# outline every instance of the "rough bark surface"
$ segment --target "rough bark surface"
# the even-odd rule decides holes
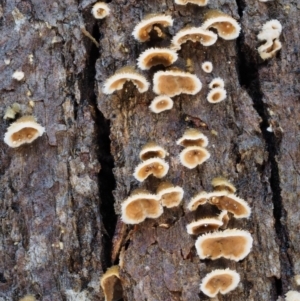
[[[106,19],[97,21],[90,14],[93,0],[74,1],[4,0],[0,2],[1,48],[0,70],[1,108],[0,136],[3,136],[10,122],[2,119],[8,106],[16,102],[21,104],[23,113],[33,113],[46,129],[46,134],[31,144],[12,150],[0,139],[0,301],[18,300],[27,294],[33,294],[39,300],[105,300],[98,282],[107,267],[120,262],[124,300],[134,301],[210,300],[198,290],[201,279],[214,268],[235,268],[242,277],[237,289],[225,296],[219,296],[218,300],[264,300],[271,301],[282,300],[288,289],[298,289],[292,277],[300,273],[299,196],[299,115],[299,37],[300,7],[297,2],[275,1],[264,3],[254,0],[210,1],[207,8],[175,5],[173,0],[114,0],[110,2],[111,14]],[[121,66],[134,65],[140,53],[149,47],[168,45],[173,35],[187,24],[200,25],[208,8],[217,8],[239,20],[243,31],[237,40],[229,41],[218,39],[216,44],[208,48],[189,42],[182,46],[178,66],[185,68],[186,59],[192,60],[195,73],[204,85],[201,92],[195,96],[182,95],[174,97],[174,108],[170,111],[156,115],[150,112],[148,107],[155,94],[150,90],[140,95],[130,82],[124,89],[108,96],[102,93],[103,82]],[[200,260],[194,248],[195,238],[186,233],[186,224],[204,213],[199,210],[193,215],[185,208],[189,200],[196,192],[212,190],[211,179],[222,174],[237,186],[239,196],[247,200],[253,211],[248,220],[231,220],[229,227],[250,230],[254,240],[252,252],[243,260],[237,263],[227,260]],[[136,188],[145,187],[154,193],[160,181],[152,177],[141,184],[134,179],[133,172],[139,161],[139,150],[148,140],[155,140],[169,152],[167,159],[171,167],[166,179],[185,189],[183,205],[174,209],[166,209],[159,219],[146,221],[134,227],[123,225],[119,218],[121,202]],[[199,128],[209,139],[210,159],[198,168],[189,171],[180,164],[178,156],[182,149],[175,142],[189,126]],[[167,29],[165,40],[155,39],[143,44],[136,42],[131,34],[134,27],[146,13],[163,12],[174,16],[174,26]],[[277,57],[263,63],[257,53],[257,35],[263,23],[271,19],[277,19],[284,25],[280,40],[284,46]],[[216,76],[224,79],[228,96],[224,102],[214,105],[207,103],[208,83]],[[207,60],[213,63],[214,69],[211,74],[203,73],[201,63]],[[25,79],[21,81],[12,80],[12,73],[17,70],[25,71]],[[162,68],[155,68],[143,74],[151,81],[154,71]],[[34,102],[34,109],[28,105],[29,100]]]

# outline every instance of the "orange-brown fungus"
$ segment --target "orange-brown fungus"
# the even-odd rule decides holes
[[[38,132],[36,129],[32,128],[24,128],[19,131],[13,134],[12,133],[11,139],[12,137],[12,141],[21,141],[25,140],[30,139],[39,133]]]
[[[180,154],[180,160],[182,165],[191,169],[196,167],[196,166],[201,164],[209,158],[210,156],[207,150],[201,147],[193,146],[192,147],[188,147],[183,150]]]
[[[123,291],[121,282],[119,276],[119,267],[117,266],[113,266],[106,271],[101,278],[100,283],[105,296],[105,301],[112,301],[121,299],[123,296]]]

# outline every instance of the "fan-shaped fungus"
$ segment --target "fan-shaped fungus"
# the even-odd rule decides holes
[[[224,86],[224,80],[219,77],[218,77],[216,78],[215,78],[210,82],[209,87],[210,89],[219,88],[224,88],[225,84]]]
[[[258,52],[260,56],[263,60],[271,58],[275,56],[278,51],[282,48],[282,46],[281,42],[277,39],[273,40],[275,41],[270,40],[265,43],[258,48]]]
[[[166,48],[150,48],[141,53],[140,55],[137,61],[138,61],[138,67],[143,70],[147,70],[156,65],[162,65],[166,67],[169,66],[175,62],[178,58],[178,57],[177,53],[173,50]]]
[[[23,116],[10,125],[7,130],[4,137],[4,142],[9,146],[14,148],[27,143],[31,143],[40,136],[42,136],[45,130],[46,129],[36,122],[36,120],[34,116]]]
[[[176,141],[177,145],[180,145],[184,147],[195,146],[206,147],[208,144],[208,138],[197,129],[191,128],[186,130],[181,138]]]
[[[236,191],[236,190],[235,186],[226,179],[227,178],[221,177],[217,177],[212,180],[212,186],[214,187],[214,191],[224,191],[224,190],[229,192],[230,193],[235,193]]]
[[[198,5],[199,6],[206,6],[208,2],[208,0],[175,0],[175,3],[181,5],[185,5],[189,3]]]
[[[210,197],[210,193],[208,193],[204,191],[202,191],[194,196],[190,201],[187,207],[189,211],[195,211],[198,207],[198,206],[206,204]]]
[[[157,195],[159,196],[162,206],[169,208],[175,207],[179,205],[181,203],[183,196],[184,192],[182,188],[178,186],[174,186],[174,185],[168,182],[163,182],[158,186],[157,191]]]
[[[300,293],[296,291],[288,291],[285,296],[286,296],[285,301],[299,301],[300,299]]]
[[[211,27],[216,29],[220,37],[226,40],[231,40],[237,38],[239,35],[241,28],[237,21],[235,19],[228,15],[220,11],[216,10],[211,10],[206,13],[205,17],[205,21],[202,25],[202,28],[207,29],[211,28]]]
[[[240,281],[240,277],[238,273],[236,271],[228,269],[217,269],[208,274],[204,277],[200,286],[200,290],[205,294],[210,297],[214,297],[219,293],[223,294],[224,295],[231,291],[235,289]]]
[[[123,294],[123,292],[119,274],[119,267],[120,266],[117,265],[110,267],[102,276],[100,280],[100,284],[105,296],[105,301],[109,301],[118,300],[122,298]]]
[[[207,73],[211,73],[213,69],[213,66],[211,62],[207,61],[203,62],[201,66],[203,71]]]
[[[218,230],[223,224],[223,223],[220,219],[216,218],[203,218],[205,219],[200,219],[191,223],[188,224],[186,228],[187,228],[187,232],[192,235],[197,235],[209,232]]]
[[[211,103],[218,103],[222,101],[226,98],[227,94],[226,90],[223,88],[214,88],[208,93],[207,97],[207,101]]]
[[[140,93],[142,93],[148,90],[150,84],[149,83],[144,76],[138,73],[133,67],[129,66],[120,69],[116,71],[116,73],[107,79],[104,84],[103,88],[103,92],[106,94],[111,94],[115,91],[117,90],[121,90],[126,81],[132,81],[132,82],[136,87]]]
[[[91,13],[92,11],[93,16],[97,19],[102,19],[109,15],[110,11],[109,7],[106,3],[102,2],[96,2],[93,7]]]
[[[199,236],[195,244],[197,252],[201,260],[202,259],[208,258],[214,260],[222,257],[236,261],[242,260],[244,258],[248,255],[252,247],[253,240],[249,232],[247,231],[235,229],[227,229],[222,232],[218,231],[218,232],[209,233]]]
[[[168,110],[172,109],[173,107],[174,102],[173,101],[169,96],[163,95],[159,95],[153,99],[149,107],[152,112],[157,114],[162,112]]]
[[[199,165],[203,163],[210,158],[210,154],[205,148],[197,146],[192,146],[185,148],[180,154],[180,161],[182,165],[190,169],[192,169]]]
[[[135,170],[134,172],[134,176],[137,180],[141,182],[145,180],[148,176],[152,175],[158,178],[160,178],[164,177],[167,173],[169,169],[169,164],[162,159],[160,158],[152,158],[147,160],[146,160],[138,165]]]
[[[148,159],[157,157],[162,159],[166,157],[167,153],[165,149],[164,149],[155,142],[151,141],[150,141],[143,146],[140,152],[139,156],[142,161],[148,160]]]

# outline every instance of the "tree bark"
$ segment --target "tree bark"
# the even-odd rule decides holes
[[[188,42],[182,46],[177,65],[184,68],[188,58],[193,62],[194,73],[199,77],[204,87],[196,96],[182,95],[174,97],[173,110],[155,115],[147,108],[155,95],[152,91],[140,94],[130,82],[123,89],[110,95],[102,94],[103,82],[118,69],[127,65],[136,65],[136,60],[141,52],[150,47],[168,46],[173,35],[187,24],[201,26],[206,8],[175,5],[173,0],[114,0],[108,3],[112,13],[104,20],[95,20],[90,12],[93,4],[91,0],[40,1],[36,0],[0,1],[1,40],[1,110],[0,134],[2,138],[10,122],[2,119],[8,106],[18,101],[24,114],[34,114],[46,130],[46,134],[32,143],[18,148],[10,148],[0,139],[0,154],[0,301],[18,300],[28,294],[34,295],[37,300],[105,300],[98,281],[104,271],[113,264],[119,264],[124,300],[134,301],[210,300],[198,289],[202,278],[215,268],[234,268],[242,277],[237,289],[224,296],[219,295],[218,300],[234,301],[243,300],[283,300],[286,291],[298,288],[293,277],[300,273],[299,201],[299,123],[299,61],[298,47],[300,40],[298,30],[300,6],[296,3],[261,2],[254,0],[211,1],[207,8],[215,8],[231,15],[241,23],[242,31],[237,40],[227,41],[220,39],[211,48]],[[217,176],[225,176],[238,188],[237,194],[248,202],[253,211],[249,219],[231,220],[229,226],[250,231],[254,240],[252,252],[245,259],[237,263],[229,260],[200,260],[195,249],[195,238],[186,233],[186,225],[198,216],[186,209],[190,197],[203,190],[211,191],[211,180]],[[134,179],[133,172],[139,161],[139,150],[148,140],[154,140],[170,152],[167,158],[170,168],[166,179],[183,188],[185,193],[182,205],[174,209],[165,209],[161,218],[148,220],[134,227],[124,225],[120,219],[120,204],[135,188],[144,187],[155,193],[160,180],[151,177],[141,184]],[[176,141],[188,127],[199,128],[209,139],[210,159],[197,168],[189,170],[181,165],[178,157],[181,150]],[[138,43],[132,36],[133,27],[148,13],[163,12],[174,17],[174,25],[166,30],[166,39],[154,39],[146,43]],[[256,36],[264,23],[271,19],[278,19],[284,27],[280,39],[283,45],[279,54],[271,60],[261,61],[256,49],[259,45]],[[224,78],[227,94],[226,101],[213,105],[207,102],[208,84],[215,77]],[[214,68],[211,74],[202,72],[201,65],[205,60],[212,61]],[[11,76],[16,69],[25,72],[25,79],[17,82]],[[154,72],[162,68],[155,68],[143,73],[151,83]],[[33,108],[28,104],[29,100],[34,102]]]

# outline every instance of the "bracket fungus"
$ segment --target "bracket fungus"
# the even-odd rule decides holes
[[[211,89],[218,88],[224,88],[225,84],[224,85],[224,80],[219,77],[216,77],[218,78],[214,78],[209,84],[209,88]]]
[[[103,92],[106,94],[112,94],[114,91],[122,89],[125,83],[125,82],[130,81],[134,84],[140,93],[142,93],[148,90],[150,85],[149,83],[144,76],[139,73],[132,66],[128,66],[120,69],[116,71],[116,73],[107,79],[104,84],[103,88]]]
[[[213,66],[211,62],[207,61],[203,62],[201,66],[203,71],[207,73],[211,73],[213,69]]]
[[[109,7],[106,3],[102,2],[99,2],[95,3],[91,11],[94,17],[94,18],[98,19],[102,19],[109,15],[110,11]]]
[[[220,229],[224,229],[222,230],[226,229],[230,220],[230,217],[227,210],[223,210],[218,217],[218,219],[222,221],[222,227],[221,225]]]
[[[281,42],[277,39],[273,40],[275,41],[270,40],[265,43],[258,48],[258,52],[261,58],[264,60],[274,57],[278,51],[282,48],[282,46]]]
[[[160,94],[166,95],[172,97],[183,93],[193,95],[197,94],[201,90],[202,86],[201,82],[196,75],[180,70],[171,70],[167,71],[159,71],[154,74],[153,83],[153,91],[157,94],[162,95]]]
[[[138,59],[137,58],[138,63],[138,67],[143,70],[147,70],[154,66],[158,65],[162,65],[166,67],[169,66],[175,62],[178,58],[178,57],[177,53],[173,50],[166,48],[150,48],[141,53],[140,55]]]
[[[224,191],[224,190],[230,193],[235,193],[236,191],[236,187],[225,178],[223,177],[217,177],[213,179],[212,182],[211,182],[214,189],[214,191]]]
[[[285,296],[286,296],[285,301],[299,301],[300,299],[300,294],[299,292],[290,290],[290,291],[287,292]]]
[[[112,301],[121,299],[123,296],[123,292],[122,285],[120,280],[119,271],[119,267],[120,266],[116,265],[111,267],[101,276],[100,283],[102,289],[105,296],[105,301]]]
[[[148,159],[141,163],[136,167],[134,172],[134,176],[137,180],[141,182],[148,178],[151,174],[155,177],[160,178],[164,177],[167,173],[169,169],[169,164],[165,161],[163,159],[159,158],[155,157],[157,158],[152,158]]]
[[[122,213],[121,217],[124,223],[129,224],[137,224],[143,222],[147,218],[156,218],[160,216],[163,212],[163,208],[160,203],[159,196],[150,193],[146,190],[140,189],[136,189],[138,190],[133,191],[129,197],[121,204],[121,209]]]
[[[208,2],[208,0],[175,0],[175,3],[181,5],[185,5],[189,3],[198,5],[199,6],[206,6]]]
[[[182,165],[190,169],[192,169],[199,165],[200,165],[210,158],[210,154],[205,148],[198,146],[190,146],[181,151],[179,158]]]
[[[215,218],[211,217],[213,218],[208,218],[200,219],[196,221],[194,221],[188,224],[186,228],[188,233],[189,234],[193,235],[197,235],[209,232],[218,230],[223,224],[222,220],[218,219],[220,218]]]
[[[183,196],[184,192],[182,188],[178,186],[174,186],[174,185],[168,182],[163,182],[158,186],[157,191],[157,195],[159,196],[162,206],[169,208],[175,207],[179,205],[181,203]]]
[[[187,41],[191,41],[195,43],[199,42],[204,46],[210,46],[214,44],[217,40],[218,36],[213,32],[209,30],[206,30],[200,27],[185,27],[176,33],[176,34],[173,38],[171,44],[171,48],[175,50],[179,50],[181,49],[181,45],[187,42]]]
[[[198,237],[195,244],[197,252],[201,260],[208,258],[214,260],[222,257],[236,261],[244,259],[249,253],[252,247],[253,240],[250,233],[248,231],[235,229],[226,229],[228,230],[214,232],[212,233],[207,233]]]
[[[142,147],[142,148],[139,155],[140,159],[143,161],[153,158],[157,157],[162,159],[166,157],[167,153],[165,149],[158,145],[156,142],[151,141],[147,143]]]
[[[150,38],[150,32],[154,29],[155,25],[165,27],[172,26],[173,24],[173,20],[171,16],[170,15],[158,14],[150,14],[146,16],[145,17],[145,18],[136,25],[132,33],[135,39],[141,42],[145,42],[149,40]],[[161,34],[160,30],[158,32]]]
[[[184,147],[195,146],[206,147],[208,144],[208,138],[197,129],[191,128],[186,130],[181,138],[176,141],[176,144]]]
[[[197,206],[203,205],[207,203],[210,197],[210,193],[208,193],[204,191],[202,191],[194,196],[190,201],[187,207],[190,211],[194,211],[199,207]]]
[[[171,110],[173,107],[174,102],[173,101],[169,96],[163,95],[159,95],[153,99],[149,107],[152,112],[157,114],[167,110]]]
[[[222,101],[227,97],[227,93],[225,89],[220,87],[215,88],[211,89],[207,96],[207,101],[210,103],[218,103]]]
[[[23,116],[10,125],[7,130],[4,137],[4,142],[9,146],[14,148],[26,143],[28,144],[33,142],[33,141],[44,134],[45,128],[40,125],[40,124],[36,122],[36,120],[34,116]]]
[[[204,18],[204,22],[201,27],[205,29],[215,28],[217,31],[219,36],[225,40],[229,40],[236,39],[239,35],[241,28],[237,21],[229,15],[217,10],[211,10],[206,13]]]
[[[240,281],[240,277],[238,273],[236,271],[228,269],[217,269],[208,274],[204,277],[200,286],[200,290],[206,295],[212,298],[216,296],[219,292],[223,295],[224,295],[233,290],[237,287]]]

